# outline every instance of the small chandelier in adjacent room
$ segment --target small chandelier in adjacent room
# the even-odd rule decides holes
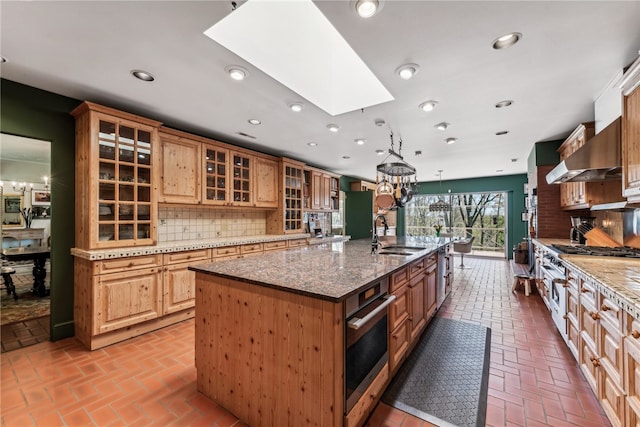
[[[376,181],[385,188],[392,191],[395,202],[392,208],[404,207],[413,197],[414,190],[417,185],[416,168],[405,161],[401,154],[402,150],[402,141],[400,138],[398,153],[394,149],[393,133],[391,132],[390,136],[391,142],[391,147],[388,151],[388,155],[381,163],[377,165],[377,172]]]
[[[438,199],[436,202],[429,205],[429,210],[433,212],[449,212],[451,209],[451,204],[443,200],[441,195],[439,195]],[[439,174],[440,182],[440,191],[442,188],[442,174],[443,170],[438,170]]]

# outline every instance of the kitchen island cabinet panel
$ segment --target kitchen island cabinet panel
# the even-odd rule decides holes
[[[344,405],[343,376],[344,338],[343,309],[341,304],[201,273],[197,273],[196,306],[196,362],[198,391],[213,399],[248,424],[254,426],[298,425],[339,426],[343,423]]]
[[[418,339],[427,321],[426,303],[427,283],[427,277],[425,273],[423,273],[413,278],[409,284],[409,293],[411,308],[411,314],[409,318],[411,327],[410,334],[410,343],[413,345]]]
[[[627,394],[625,401],[625,414],[627,426],[636,426],[640,424],[640,346],[637,342],[637,339],[631,336],[626,336],[623,344],[625,359],[624,389]]]

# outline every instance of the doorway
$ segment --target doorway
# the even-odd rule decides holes
[[[49,340],[50,328],[50,277],[51,267],[49,259],[51,244],[51,226],[50,159],[51,142],[0,133],[0,230],[2,236],[0,258],[2,277],[0,281],[0,319],[2,352],[8,351]]]

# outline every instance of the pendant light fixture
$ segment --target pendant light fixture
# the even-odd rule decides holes
[[[443,200],[441,194],[438,196],[438,200],[436,202],[429,205],[429,210],[433,212],[447,212],[451,210],[451,204]],[[443,170],[438,170],[439,174],[440,182],[440,193],[442,192],[442,174]]]
[[[393,196],[395,200],[395,204],[394,208],[402,207],[413,198],[414,189],[417,185],[416,169],[406,161],[404,159],[401,154],[402,148],[402,139],[399,140],[399,149],[397,153],[394,149],[393,131],[390,133],[391,147],[388,151],[388,155],[383,162],[377,165],[377,171],[376,182],[382,185],[393,185]],[[381,173],[382,178],[378,177]],[[414,180],[412,183],[412,176]]]

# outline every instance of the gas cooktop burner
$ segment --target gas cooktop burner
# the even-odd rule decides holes
[[[589,246],[577,246],[553,244],[552,246],[561,253],[568,254],[599,256],[619,257],[640,258],[640,249],[637,249],[629,247],[611,247]]]

